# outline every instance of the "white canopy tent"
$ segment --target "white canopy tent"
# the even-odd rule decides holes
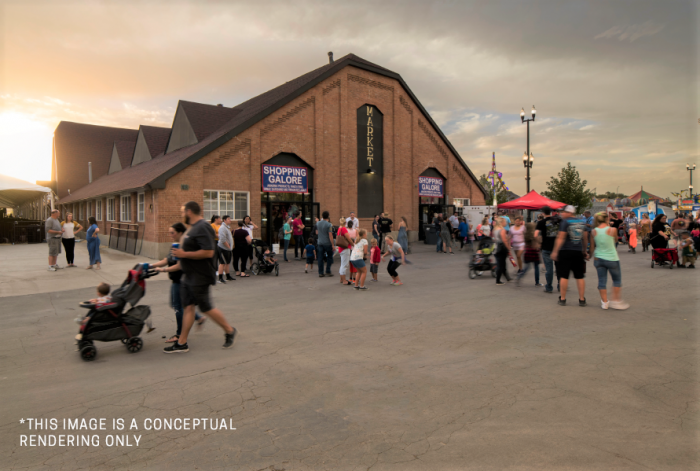
[[[9,176],[0,174],[0,208],[13,208],[33,199],[35,199],[47,194],[51,194],[51,189],[28,182]]]

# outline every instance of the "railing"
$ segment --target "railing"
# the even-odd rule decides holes
[[[109,248],[129,253],[136,255],[139,228],[138,224],[123,223],[113,222],[110,228]]]
[[[34,220],[28,220],[9,218],[2,218],[0,221],[0,243],[39,243],[45,241],[44,221]]]

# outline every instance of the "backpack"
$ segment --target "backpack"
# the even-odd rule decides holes
[[[279,230],[278,235],[280,241],[284,240],[285,236],[284,230],[284,226]]]

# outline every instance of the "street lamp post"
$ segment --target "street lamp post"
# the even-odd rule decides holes
[[[534,158],[530,150],[529,127],[530,122],[533,121],[534,123],[536,116],[536,110],[534,104],[531,111],[531,118],[525,118],[524,108],[521,108],[520,116],[521,118],[521,123],[527,123],[527,149],[523,156],[523,163],[526,170],[526,179],[527,193],[531,192],[530,191],[530,170],[532,167],[534,162]],[[531,212],[527,211],[527,221],[530,222],[530,213]]]
[[[693,189],[692,176],[692,172],[696,169],[696,165],[694,163],[693,165],[687,164],[686,166],[687,172],[688,170],[690,174],[689,191],[691,202],[693,198]]]

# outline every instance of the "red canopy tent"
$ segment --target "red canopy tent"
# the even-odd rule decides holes
[[[536,191],[532,190],[527,194],[514,200],[504,203],[498,205],[498,209],[514,209],[535,210],[539,210],[545,206],[548,206],[553,209],[558,209],[563,208],[566,204],[551,200],[538,194]]]

